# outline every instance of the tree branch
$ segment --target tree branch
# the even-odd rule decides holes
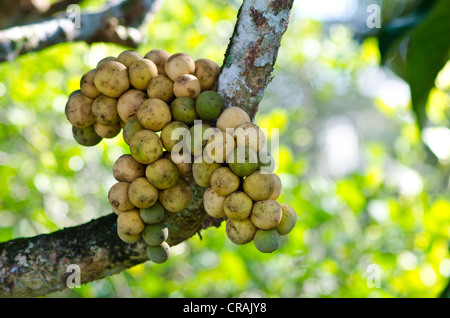
[[[36,297],[67,288],[67,265],[74,264],[80,266],[82,283],[99,279],[116,273],[147,260],[144,243],[128,244],[121,242],[117,235],[115,214],[97,219],[85,224],[30,238],[21,238],[0,244],[0,297]],[[239,11],[237,22],[227,50],[219,79],[218,92],[225,100],[225,106],[238,106],[249,112],[252,118],[257,110],[258,104],[262,97],[264,89],[268,85],[282,37],[287,27],[292,0],[285,1],[275,0],[269,1],[245,0]],[[169,230],[168,243],[172,246],[187,240],[202,229],[212,226],[219,226],[222,220],[209,217],[204,211],[202,201],[204,189],[191,182],[194,196],[188,208],[175,214],[167,223]]]
[[[59,43],[66,42],[84,41],[88,43],[99,42],[110,42],[131,47],[137,47],[141,39],[140,29],[150,18],[160,5],[161,0],[116,0],[108,3],[99,11],[92,12],[86,11],[81,13],[78,18],[76,12],[64,14],[27,25],[13,27],[0,31],[0,62],[14,59],[22,54],[39,50]]]

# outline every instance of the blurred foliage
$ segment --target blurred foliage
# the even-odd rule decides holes
[[[279,129],[278,173],[283,181],[283,193],[279,200],[293,206],[299,215],[298,223],[291,233],[283,239],[281,248],[273,254],[261,254],[251,244],[236,247],[226,237],[224,223],[218,228],[211,228],[172,249],[172,256],[166,264],[158,265],[148,262],[99,281],[54,294],[48,297],[421,297],[437,297],[450,278],[450,200],[449,195],[450,151],[449,122],[450,62],[440,71],[427,106],[427,112],[435,127],[421,135],[414,120],[408,84],[381,65],[377,39],[369,38],[360,43],[354,40],[352,27],[337,22],[331,24],[299,18],[294,6],[291,21],[282,43],[272,81],[266,91],[255,120],[261,128]],[[85,222],[111,212],[107,202],[107,191],[114,182],[111,171],[114,161],[127,150],[122,137],[104,141],[92,148],[80,147],[73,139],[63,110],[69,93],[79,88],[79,79],[103,57],[118,54],[125,48],[112,45],[75,43],[59,45],[23,56],[12,62],[0,64],[0,173],[2,184],[0,195],[0,241],[46,233]],[[148,33],[138,51],[143,54],[153,48],[162,48],[172,53],[185,52],[196,58],[210,58],[221,64],[235,21],[239,5],[237,1],[175,0],[166,1],[148,28]],[[423,144],[427,144],[438,160],[431,162]],[[379,270],[379,281],[373,277],[372,267]]]

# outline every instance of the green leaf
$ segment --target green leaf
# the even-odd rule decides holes
[[[407,57],[407,65],[406,76],[411,89],[412,108],[417,118],[417,122],[421,130],[427,121],[425,109],[430,91],[434,86],[435,80],[438,73],[443,68],[449,57],[450,43],[449,39],[450,31],[450,20],[448,15],[450,11],[450,1],[446,0],[441,0],[435,6],[423,23],[413,30],[411,35]]]

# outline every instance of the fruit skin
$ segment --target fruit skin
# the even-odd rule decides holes
[[[226,234],[230,241],[238,245],[243,245],[248,243],[252,241],[257,230],[254,224],[247,218],[243,220],[227,219],[226,224]]]
[[[130,184],[128,192],[128,197],[132,204],[138,208],[147,208],[152,206],[157,201],[159,193],[157,188],[152,185],[145,177],[141,177],[136,179]]]
[[[108,61],[99,66],[95,75],[94,80],[95,85],[98,90],[103,94],[109,97],[117,98],[130,88],[130,83],[128,75],[128,71],[127,67],[123,64],[116,61]]]
[[[168,77],[174,82],[179,76],[186,74],[193,74],[195,70],[195,62],[190,55],[185,53],[181,52],[180,53],[176,53],[170,56],[167,60],[165,67],[165,72]]]
[[[270,198],[272,200],[277,200],[280,196],[282,192],[282,184],[281,180],[279,176],[275,174],[272,174],[273,177],[275,182],[275,188],[273,193]]]
[[[95,121],[94,114],[92,113],[91,106],[94,100],[82,94],[80,90],[78,90],[71,93],[65,106],[65,113],[66,117],[71,124],[76,127],[80,128],[84,128],[93,125]]]
[[[127,234],[117,230],[117,233],[120,239],[124,242],[130,244],[136,243],[136,242],[140,241],[141,237],[141,234]]]
[[[230,168],[226,167],[221,167],[216,169],[211,176],[210,184],[213,190],[220,195],[227,196],[234,192],[238,189],[240,184],[240,180],[238,176],[233,173]]]
[[[92,125],[87,127],[81,128],[75,127],[77,126],[72,126],[72,133],[75,140],[78,144],[89,147],[97,145],[103,138],[101,137],[95,132],[94,125]]]
[[[173,147],[177,144],[183,140],[183,136],[185,135],[189,128],[186,124],[180,121],[175,120],[169,123],[162,129],[161,134],[160,136],[164,147],[168,152],[172,151]],[[181,134],[177,134],[177,132],[183,133]],[[176,131],[174,130],[179,129]]]
[[[266,138],[264,132],[256,125],[250,122],[247,122],[242,124],[235,128],[233,136],[235,139],[237,146],[245,146],[250,148],[256,152],[262,151],[266,143]]]
[[[260,151],[259,153],[258,151],[258,166],[257,170],[260,170],[268,173],[272,173],[274,171],[275,167],[275,162],[273,156],[268,152],[264,151]]]
[[[117,58],[117,61],[121,63],[127,67],[128,68],[134,62],[143,58],[141,54],[136,51],[132,50],[127,50],[120,53]]]
[[[191,187],[188,182],[183,179],[179,179],[176,184],[172,187],[164,190],[161,190],[159,196],[159,201],[167,211],[172,212],[178,212],[186,208],[189,204],[193,196],[193,192]]]
[[[273,176],[273,173],[268,173],[258,170],[248,176],[244,179],[243,186],[244,192],[248,195],[255,201],[261,201],[269,199],[272,196],[276,189],[276,182]]]
[[[94,99],[91,106],[92,112],[94,116],[95,122],[104,125],[114,125],[119,124],[120,118],[117,112],[117,99],[105,96],[106,95],[101,95]]]
[[[296,223],[297,219],[297,215],[295,210],[290,206],[287,204],[283,203],[279,203],[280,206],[282,210],[282,217],[280,223],[276,227],[276,229],[280,235],[285,235],[289,233],[294,227]]]
[[[233,137],[228,133],[221,131],[216,131],[210,138],[207,142],[204,151],[204,157],[206,153],[206,155],[210,160],[219,163],[225,163],[229,154],[234,150],[235,144]]]
[[[94,129],[96,132],[100,137],[109,139],[113,138],[119,134],[121,130],[120,124],[110,125],[103,125],[98,123],[94,123]]]
[[[144,223],[149,224],[155,224],[160,222],[164,220],[165,212],[163,206],[158,202],[154,202],[156,203],[150,207],[141,209],[139,210],[140,216]]]
[[[191,154],[196,157],[203,155],[203,150],[211,136],[218,130],[209,125],[196,121],[193,126],[189,130],[189,135],[185,137],[185,142],[186,146]]]
[[[212,217],[218,218],[222,218],[226,217],[226,215],[224,211],[224,202],[226,198],[225,196],[221,196],[215,192],[212,188],[209,187],[204,193],[203,199],[203,203],[206,213]]]
[[[166,51],[161,49],[153,49],[146,54],[145,53],[144,58],[151,60],[156,65],[158,73],[159,74],[165,75],[165,65],[170,55],[171,54]]]
[[[257,250],[263,253],[271,253],[278,249],[281,243],[281,239],[279,234],[276,229],[265,230],[259,229],[258,229],[255,234],[253,240],[255,246]]]
[[[168,229],[166,225],[162,222],[154,224],[147,224],[142,232],[142,238],[146,244],[147,243],[150,246],[157,246],[164,242],[167,239],[168,235]]]
[[[149,84],[147,88],[147,93],[150,98],[158,98],[168,103],[172,102],[174,100],[175,96],[173,92],[173,81],[164,75],[158,75],[150,80]]]
[[[137,209],[133,209],[133,210],[122,213],[118,215],[117,220],[117,227],[118,231],[128,235],[136,235],[141,233],[144,229],[145,225],[143,221],[142,221],[140,217],[139,212]]]
[[[262,201],[254,202],[250,216],[250,219],[255,226],[260,229],[267,230],[275,228],[280,223],[282,216],[282,210],[279,204],[274,200],[266,200]]]
[[[117,58],[112,56],[107,56],[109,57],[106,57],[100,60],[97,65],[96,68],[97,69],[102,65],[107,62],[112,61],[117,61]]]
[[[101,94],[95,86],[94,81],[95,75],[96,73],[96,69],[92,69],[83,75],[80,81],[80,89],[83,94],[88,97],[94,99],[100,95]]]
[[[201,88],[200,83],[196,77],[194,75],[190,74],[183,74],[185,75],[181,75],[174,80],[174,83],[173,90],[176,97],[183,97],[181,96],[189,97],[195,99],[198,97],[201,92]]]
[[[166,262],[170,256],[170,247],[167,242],[164,242],[158,246],[147,246],[147,254],[150,260],[156,264],[160,264]]]
[[[117,111],[121,120],[126,123],[132,119],[136,118],[136,114],[139,107],[141,103],[147,100],[147,94],[141,90],[135,89],[130,89],[124,93],[118,98],[117,105]]]
[[[251,148],[239,146],[232,151],[227,158],[227,162],[231,170],[237,175],[241,177],[245,177],[255,172],[258,166],[257,154]]]
[[[137,161],[129,154],[123,154],[116,160],[114,164],[112,169],[114,178],[118,181],[128,182],[130,183],[136,179],[136,178],[145,176],[145,166]]]
[[[161,140],[158,135],[154,132],[149,130],[140,130],[135,133],[131,139],[129,147],[131,154],[135,160],[141,163],[145,164],[149,164],[155,161],[161,157],[163,153],[163,145]]]
[[[136,115],[139,121],[144,128],[151,130],[155,132],[161,131],[165,126],[171,122],[172,116],[170,111],[170,107],[162,100],[156,98],[152,98],[146,100],[142,102],[138,108]]]
[[[223,209],[227,217],[231,219],[242,220],[248,218],[252,210],[253,202],[250,197],[241,191],[236,191],[227,196],[223,204]]]
[[[209,59],[199,59],[195,61],[195,70],[194,75],[199,79],[201,86],[202,91],[209,90],[213,87],[217,80],[220,74],[220,69],[219,65],[215,62]]]
[[[155,187],[161,190],[167,189],[172,187],[176,184],[179,179],[179,173],[178,169],[174,163],[170,160],[166,158],[161,158],[156,161],[148,165],[145,172],[146,177],[149,182]]]
[[[210,183],[211,177],[215,170],[216,170],[222,166],[221,164],[214,162],[210,163],[206,162],[202,156],[196,158],[195,159],[192,165],[192,173],[194,181],[200,186],[205,187],[209,187]]]
[[[215,120],[221,113],[224,106],[223,100],[219,94],[213,91],[202,91],[198,96],[195,102],[195,109],[198,115],[201,119],[208,120]]]
[[[123,128],[123,138],[125,142],[129,145],[132,137],[138,131],[144,129],[140,123],[137,118],[134,118],[125,123],[125,124]]]
[[[184,96],[176,98],[171,102],[170,107],[174,120],[182,122],[190,126],[195,123],[193,122],[199,118],[195,108],[195,100],[189,97]]]
[[[128,194],[128,190],[131,183],[123,182],[118,182],[111,187],[108,192],[108,198],[110,205],[119,211],[123,212],[133,210],[135,207],[129,199]]]
[[[227,132],[227,128],[233,130],[239,126],[247,122],[251,122],[249,115],[245,111],[238,107],[232,106],[224,109],[218,118],[216,123],[216,127],[223,131]]]
[[[182,178],[191,178],[193,177],[192,168],[192,162],[193,160],[191,154],[188,152],[180,154],[181,153],[172,152],[167,152],[169,151],[165,152],[163,156],[166,158],[171,160],[177,167],[179,171],[179,176]]]
[[[158,72],[157,67],[151,60],[147,59],[141,59],[133,62],[129,67],[128,71],[131,85],[137,89],[143,90],[147,90],[150,80],[155,77],[158,76]]]

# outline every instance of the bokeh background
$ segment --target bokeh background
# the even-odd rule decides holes
[[[280,128],[280,143],[277,173],[283,181],[283,193],[279,200],[293,206],[298,214],[297,226],[283,239],[281,248],[273,254],[260,254],[252,244],[237,247],[226,238],[224,222],[219,228],[211,228],[173,248],[170,260],[161,265],[148,262],[126,270],[119,274],[75,288],[52,294],[46,297],[438,297],[447,285],[450,277],[450,197],[449,193],[450,157],[450,62],[440,71],[426,108],[431,126],[420,133],[411,108],[410,88],[405,81],[381,61],[378,40],[365,25],[367,1],[345,0],[296,0],[288,29],[283,39],[272,80],[266,90],[255,121],[262,128]],[[65,227],[78,225],[111,212],[107,199],[107,191],[115,181],[112,175],[112,166],[116,159],[128,150],[121,136],[91,148],[81,147],[74,140],[64,110],[68,95],[79,87],[80,77],[104,57],[118,54],[127,48],[111,44],[70,43],[54,46],[0,65],[0,241],[52,232]],[[164,3],[150,24],[138,51],[143,54],[154,48],[164,49],[171,53],[186,52],[195,58],[209,58],[221,65],[241,1],[173,0]],[[414,7],[415,1],[384,1],[382,19],[397,17]],[[82,8],[94,8],[103,2],[86,0],[81,3]]]

